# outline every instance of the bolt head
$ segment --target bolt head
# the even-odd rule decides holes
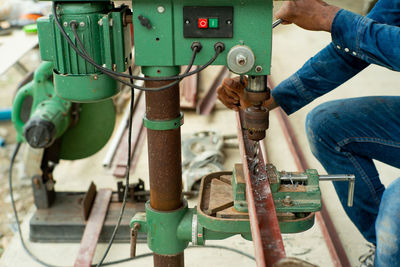
[[[239,54],[236,58],[236,63],[241,66],[242,66],[246,65],[247,61],[247,57],[243,56],[245,55]]]
[[[157,9],[158,13],[162,14],[163,13],[165,12],[165,7],[161,6],[158,6]]]
[[[263,71],[263,70],[262,66],[256,66],[255,71],[258,72],[258,73]]]
[[[63,25],[64,27],[68,27],[68,22],[64,22]]]
[[[80,22],[79,26],[81,27],[85,27],[85,22]]]

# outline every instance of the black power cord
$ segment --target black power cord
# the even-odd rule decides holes
[[[22,143],[17,143],[17,144],[11,158],[9,170],[9,187],[11,202],[17,226],[18,233],[20,238],[20,241],[25,251],[33,260],[42,265],[48,267],[62,267],[55,265],[49,264],[43,261],[33,254],[27,247],[22,234],[21,226],[20,226],[18,213],[15,205],[15,201],[13,191],[12,176],[12,172],[17,154],[18,154],[21,144]],[[233,252],[241,255],[253,260],[256,260],[252,256],[237,249],[223,246],[215,245],[211,245],[207,246],[190,246],[186,249],[203,248],[212,248],[221,249]],[[153,253],[146,253],[138,255],[134,258],[128,258],[107,262],[102,264],[103,266],[107,266],[126,262],[131,261],[142,258],[149,257],[153,255]],[[98,266],[98,264],[94,264],[91,266]]]
[[[122,205],[121,208],[117,223],[114,229],[111,237],[108,243],[106,250],[97,266],[101,266],[103,263],[114,241],[117,232],[120,226],[121,221],[125,210],[126,204],[129,188],[130,170],[131,166],[131,147],[132,125],[133,114],[134,102],[134,88],[131,87],[131,97],[129,114],[128,133],[128,151],[127,168],[126,166],[127,171],[125,183],[125,187]],[[132,68],[130,65],[129,69],[129,73],[132,74]],[[134,83],[133,79],[130,79],[130,83],[132,84]]]

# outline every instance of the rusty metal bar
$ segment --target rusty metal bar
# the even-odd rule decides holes
[[[89,267],[91,266],[97,244],[98,240],[100,236],[103,225],[111,198],[112,194],[112,189],[100,189],[97,194],[89,217],[82,238],[79,252],[73,267]]]
[[[209,115],[213,109],[214,108],[217,97],[217,92],[216,92],[219,85],[221,85],[224,78],[228,77],[230,73],[228,69],[225,67],[223,67],[216,77],[213,83],[206,94],[199,102],[196,109],[197,114],[204,115]]]
[[[243,121],[241,115],[237,112],[238,132],[239,146],[243,164],[243,168],[246,182],[246,194],[248,205],[251,229],[257,265],[259,267],[270,266],[282,259],[286,257],[282,238],[272,195],[265,168],[260,168],[257,174],[250,172],[249,165],[249,161],[254,153],[254,143],[246,137],[246,133],[242,125]],[[261,152],[259,153],[259,166],[266,166]]]
[[[178,127],[177,129],[160,131],[156,130],[147,129],[149,173],[150,185],[150,204],[152,208],[158,211],[172,211],[182,207],[182,184],[181,151],[181,131]],[[146,117],[150,120],[171,120],[180,117],[180,105],[179,85],[175,85],[165,90],[157,92],[146,92]],[[154,253],[154,267],[167,267],[169,266],[184,267],[184,252],[176,255],[161,255]],[[171,83],[168,81],[146,81],[145,86],[149,88],[159,87]]]
[[[319,224],[333,263],[336,267],[345,266],[343,267],[351,266],[348,258],[328,211],[325,206],[322,198],[322,208],[320,212],[316,213],[316,218]],[[283,131],[296,164],[298,171],[303,171],[309,168],[308,164],[298,142],[287,116],[281,109],[275,111]],[[270,88],[273,90],[274,86],[271,79],[269,77],[268,83]]]

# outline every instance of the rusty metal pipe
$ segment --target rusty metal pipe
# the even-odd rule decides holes
[[[160,131],[147,129],[148,147],[148,157],[150,188],[150,204],[152,208],[158,211],[172,211],[182,207],[182,183],[181,160],[181,133],[180,128],[172,130],[166,130]],[[171,120],[180,116],[180,106],[179,85],[175,85],[165,90],[157,92],[146,92],[146,115],[149,120]],[[183,252],[176,255],[161,255],[154,253],[154,267],[160,267],[175,266],[180,267],[184,266]],[[170,81],[146,81],[145,85],[149,88],[154,88],[163,86],[172,82]]]

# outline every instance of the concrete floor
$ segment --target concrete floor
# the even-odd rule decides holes
[[[305,137],[304,124],[306,114],[319,103],[333,99],[369,95],[397,95],[400,78],[398,74],[376,66],[371,66],[357,76],[336,90],[319,99],[290,117],[294,129],[310,165],[323,173],[322,167],[311,154]],[[295,26],[281,26],[275,29],[273,51],[273,80],[277,84],[294,72],[309,58],[330,41],[330,35],[325,33],[307,32]],[[116,188],[114,178],[100,166],[106,151],[107,147],[89,159],[71,162],[62,162],[56,170],[57,190],[85,190],[93,179],[99,187],[107,187]],[[358,256],[366,251],[365,242],[356,229],[344,214],[331,185],[327,183],[322,185],[323,195],[329,210],[334,220],[340,236],[348,253],[352,266],[358,266]],[[287,254],[307,260],[320,266],[333,266],[331,262],[320,231],[317,224],[311,230],[304,233],[292,235],[284,235]],[[185,112],[185,124],[182,128],[182,134],[205,130],[217,130],[224,134],[236,134],[236,129],[234,113],[225,109],[219,104],[217,111],[208,117],[199,117],[190,112]],[[256,266],[253,262],[235,254],[218,250],[204,249],[193,249],[185,252],[186,266]],[[295,166],[279,125],[273,112],[271,119],[271,124],[266,141],[270,162],[274,163],[280,170],[295,170]],[[66,266],[72,265],[79,246],[75,244],[40,244],[28,243],[29,247],[42,259],[50,263]],[[16,236],[0,260],[0,266],[41,266],[36,264],[23,252]],[[226,240],[215,242],[211,242],[207,244],[219,244],[239,248],[243,251],[253,254],[252,244],[237,237]],[[377,162],[383,182],[387,185],[400,174],[399,170]],[[147,149],[144,148],[133,179],[140,177],[147,180]],[[123,258],[128,256],[129,250],[128,245],[116,244],[111,250],[108,260]],[[228,170],[232,168],[233,164],[240,161],[238,150],[230,149],[225,151],[226,157],[225,166]],[[152,258],[136,260],[136,266],[152,266]],[[100,258],[105,248],[105,244],[99,244],[96,252],[95,263]],[[138,246],[138,254],[150,251],[144,243]],[[27,217],[24,223],[24,232],[27,237]],[[130,266],[134,263],[126,263],[119,266]],[[354,0],[353,4],[360,3]]]

